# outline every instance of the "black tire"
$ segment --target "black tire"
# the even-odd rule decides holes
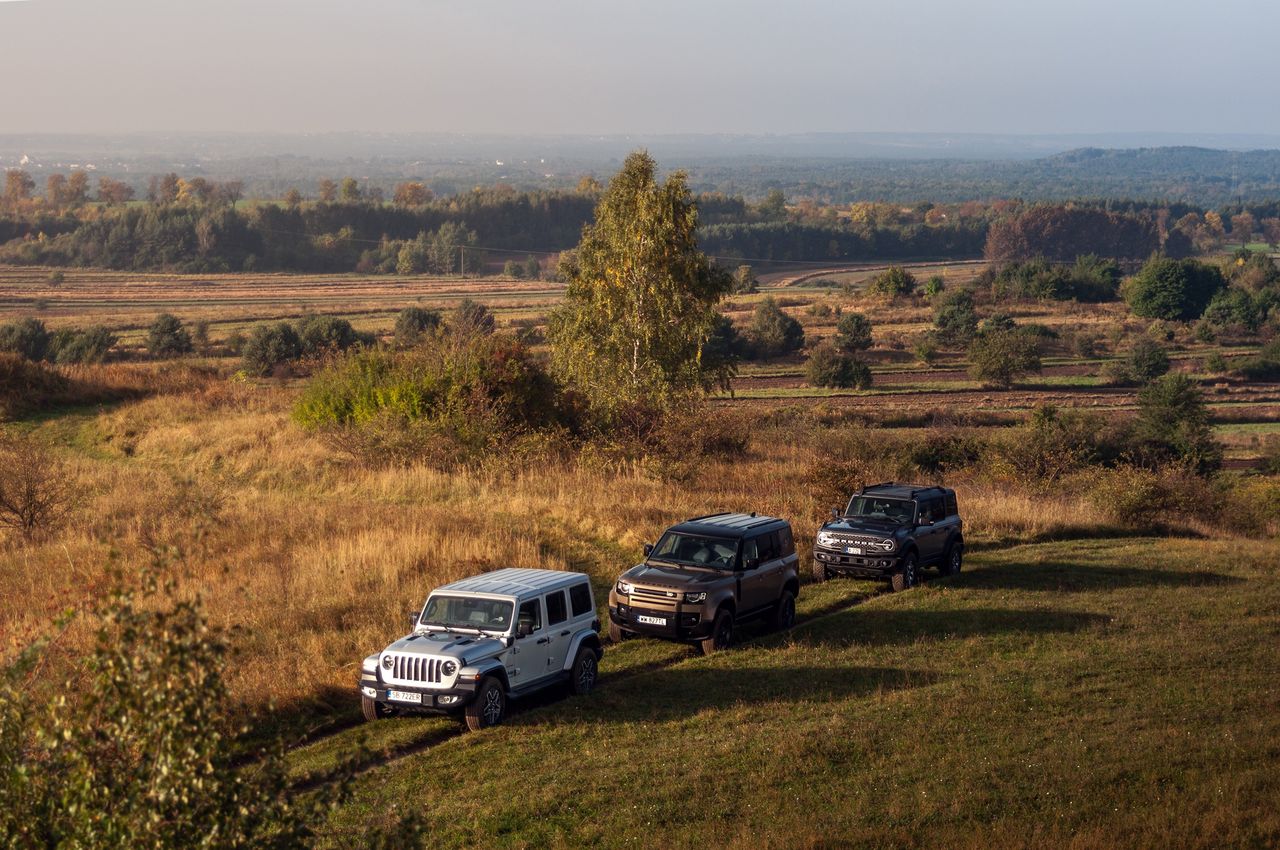
[[[493,677],[484,677],[477,690],[475,699],[465,707],[465,719],[467,727],[472,731],[478,731],[500,724],[505,717],[506,711],[506,697],[501,682]]]
[[[363,716],[366,721],[374,721],[387,718],[393,715],[394,710],[382,703],[362,694],[361,697],[361,707]]]
[[[628,638],[630,634],[622,629],[611,620],[608,627],[608,635],[611,642],[616,643],[620,643]]]
[[[918,582],[918,571],[916,554],[912,551],[904,557],[901,569],[891,576],[891,588],[893,592],[900,592],[916,586]]]
[[[713,621],[712,631],[709,637],[700,641],[699,646],[703,655],[709,655],[729,649],[733,645],[734,629],[733,618],[728,610],[720,610]]]
[[[778,631],[784,631],[793,627],[795,623],[795,598],[790,590],[784,590],[776,605],[772,618],[772,627]]]
[[[940,570],[941,574],[945,576],[953,576],[957,575],[961,572],[963,561],[963,546],[959,543],[954,543],[945,554]]]
[[[812,567],[812,576],[814,581],[818,583],[822,583],[827,581],[832,577],[825,566],[815,560]]]
[[[572,692],[576,695],[587,695],[592,691],[598,678],[598,656],[591,647],[580,647],[571,669],[571,675],[570,684]]]

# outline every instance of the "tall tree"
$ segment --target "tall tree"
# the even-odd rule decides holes
[[[20,169],[8,169],[6,173],[4,196],[6,202],[15,203],[29,199],[35,187],[35,182],[27,171]]]
[[[359,202],[362,198],[362,192],[358,180],[353,177],[347,177],[342,180],[340,188],[340,197],[343,202]]]
[[[133,198],[134,192],[133,188],[126,183],[106,177],[99,177],[98,200],[103,203],[110,205],[116,205],[125,203]]]
[[[326,178],[319,181],[318,190],[320,200],[324,202],[330,202],[334,201],[337,195],[338,187],[336,183],[331,179]]]
[[[548,333],[556,369],[602,410],[627,402],[662,404],[682,393],[707,387],[712,380],[701,364],[702,349],[717,325],[716,305],[732,286],[731,276],[712,266],[697,245],[698,214],[683,172],[674,172],[663,184],[657,181],[655,160],[644,151],[631,154],[596,206],[594,222],[587,227],[571,262],[561,262],[560,273],[568,282],[564,304],[549,317]]]
[[[67,180],[66,176],[60,173],[49,174],[46,181],[45,200],[50,204],[57,207],[61,206],[65,203],[66,197],[66,190]]]
[[[412,207],[425,205],[431,200],[432,194],[423,183],[414,181],[399,183],[395,188],[393,200],[396,205]]]
[[[71,206],[77,206],[87,202],[89,194],[89,183],[87,171],[73,171],[68,179],[65,189],[65,199],[67,204]]]

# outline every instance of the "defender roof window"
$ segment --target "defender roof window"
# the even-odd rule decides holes
[[[681,564],[727,570],[732,569],[737,555],[738,543],[737,539],[715,537],[704,535],[669,532],[664,533],[650,555],[652,559],[668,561]]]

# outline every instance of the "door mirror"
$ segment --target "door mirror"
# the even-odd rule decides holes
[[[518,623],[516,635],[519,638],[524,638],[530,636],[533,632],[533,627],[531,623],[527,622]]]
[[[834,508],[834,506],[831,510],[831,514],[832,518],[837,519],[841,518],[841,513],[839,508]]]
[[[419,622],[419,618],[420,612],[416,611],[411,611],[408,615],[409,624],[411,630],[415,630]]]
[[[760,558],[748,558],[743,560],[743,570],[755,570],[760,564]]]
[[[918,527],[926,527],[931,526],[934,524],[931,518],[926,517],[922,517],[918,519],[917,524]]]
[[[654,549],[653,544],[646,543],[643,547],[643,553],[646,558],[650,556]]]

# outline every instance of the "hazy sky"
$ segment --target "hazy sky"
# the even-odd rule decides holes
[[[532,133],[899,131],[1026,133],[1139,131],[1280,133],[1275,56],[1280,12],[1277,0],[907,0],[649,0],[625,3],[605,0],[0,0],[0,73],[6,93],[0,115],[0,133],[171,131],[314,131],[341,130]]]

